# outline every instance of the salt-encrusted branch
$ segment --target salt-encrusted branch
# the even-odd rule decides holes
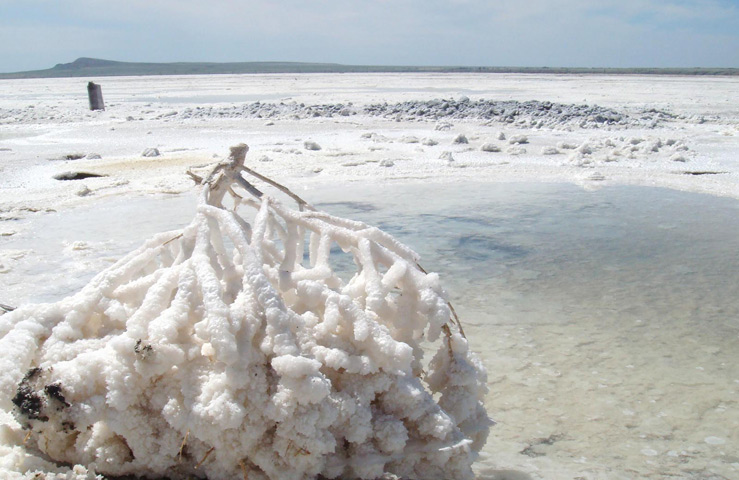
[[[471,352],[461,330],[450,329],[452,312],[437,275],[418,267],[418,254],[377,227],[315,211],[290,209],[263,193],[241,175],[245,173],[265,181],[242,166],[248,147],[241,143],[205,177],[192,174],[204,187],[193,221],[182,230],[160,233],[96,276],[81,291],[54,304],[27,305],[0,317],[0,408],[13,413],[27,435],[27,448],[61,464],[95,465],[97,473],[113,476],[244,478],[283,480],[326,478],[378,478],[388,474],[403,478],[473,478],[471,463],[484,444],[490,424],[482,402],[487,388],[484,366]],[[337,246],[355,262],[340,268],[336,265]],[[275,182],[267,181],[307,208],[308,204]],[[226,209],[222,203],[226,194],[234,195],[234,206]],[[430,363],[423,362],[424,353],[436,350]],[[253,210],[251,217],[242,216],[243,206]]]
[[[316,209],[313,207],[300,197],[294,193],[286,187],[267,177],[262,175],[255,171],[245,166],[242,166],[242,170],[247,173],[273,186],[284,193],[292,198],[298,205],[301,211],[305,208],[312,210]]]
[[[242,177],[240,173],[244,172],[278,189],[297,202],[300,211],[306,210],[315,211],[315,208],[288,188],[244,165],[246,155],[249,147],[243,143],[231,148],[231,153],[227,161],[217,165],[206,180],[190,171],[186,172],[197,182],[207,184],[212,191],[218,192],[224,189],[223,185],[236,183],[257,199],[262,199],[263,193]],[[335,227],[344,228],[357,232],[371,228],[363,223],[331,216],[322,212],[316,212],[314,217]],[[376,238],[381,244],[397,246],[397,242],[390,236],[374,228],[372,234],[382,239]],[[461,322],[451,302],[447,302],[451,314],[450,318],[456,326],[463,337],[466,338]],[[222,195],[216,194],[208,195],[210,204],[219,206]],[[239,200],[243,199],[228,185],[227,191]],[[314,225],[303,223],[303,226],[313,231],[318,231]],[[415,264],[424,274],[428,273],[416,260]],[[301,221],[302,219],[293,218],[294,221]],[[413,251],[407,250],[403,253],[409,253]]]

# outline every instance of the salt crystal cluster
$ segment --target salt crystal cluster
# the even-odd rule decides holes
[[[377,228],[310,209],[294,210],[259,192],[241,177],[247,146],[242,144],[204,183],[202,198],[192,223],[180,231],[159,234],[97,276],[78,293],[53,304],[28,305],[0,317],[0,409],[13,414],[20,426],[4,425],[3,438],[24,439],[23,449],[60,464],[76,465],[79,472],[153,477],[227,479],[377,478],[387,474],[412,478],[472,478],[471,465],[486,439],[490,422],[482,403],[486,387],[485,370],[454,323],[437,274],[424,272],[417,264],[417,254]],[[344,282],[330,260],[339,248],[352,256],[357,270]],[[250,224],[237,212],[245,206],[256,209]],[[238,188],[255,193],[256,199],[242,200]],[[236,197],[234,208],[223,206],[229,192]],[[424,362],[423,354],[435,349],[432,360]]]

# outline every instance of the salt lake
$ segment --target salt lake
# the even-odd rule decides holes
[[[739,472],[739,411],[736,398],[739,385],[739,204],[737,200],[649,187],[613,186],[586,189],[569,183],[423,183],[415,182],[304,187],[299,194],[322,210],[382,227],[420,253],[425,269],[439,272],[474,348],[482,356],[489,376],[488,412],[496,422],[476,469],[480,478],[735,478]],[[0,238],[0,250],[21,252],[4,278],[3,303],[54,301],[79,289],[89,278],[154,233],[181,227],[191,219],[196,200],[193,194],[109,198],[61,213],[48,213],[18,220],[18,234]]]

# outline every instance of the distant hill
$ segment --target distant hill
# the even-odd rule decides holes
[[[366,72],[389,73],[409,72],[450,73],[457,72],[563,74],[650,74],[673,75],[739,75],[739,68],[570,68],[548,67],[465,67],[443,66],[380,66],[346,65],[330,63],[272,62],[246,62],[224,63],[194,62],[156,63],[122,62],[82,57],[71,63],[58,64],[50,69],[0,74],[0,79],[122,76],[213,74],[299,73],[361,73]]]

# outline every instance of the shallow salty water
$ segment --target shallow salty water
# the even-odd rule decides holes
[[[739,478],[739,362],[739,201],[643,187],[610,187],[592,192],[567,184],[487,184],[465,183],[307,189],[299,194],[328,212],[378,225],[418,251],[427,270],[439,271],[476,351],[480,352],[488,369],[490,392],[487,399],[488,411],[497,422],[476,470],[482,478]],[[134,247],[150,234],[184,225],[193,216],[194,196],[102,200],[84,209],[38,216],[15,226],[17,235],[0,238],[6,273],[0,274],[5,304],[55,300],[78,289],[95,273]],[[13,260],[6,252],[18,252]]]
[[[739,201],[644,187],[615,187],[589,192],[572,185],[520,184],[501,185],[467,184],[447,186],[429,185],[375,190],[374,194],[337,196],[357,201],[325,205],[336,213],[378,224],[421,252],[425,268],[440,272],[476,351],[480,352],[488,368],[490,391],[487,401],[489,412],[497,421],[477,472],[487,478],[500,468],[522,471],[536,478],[739,478],[739,411],[738,407],[739,371]]]

